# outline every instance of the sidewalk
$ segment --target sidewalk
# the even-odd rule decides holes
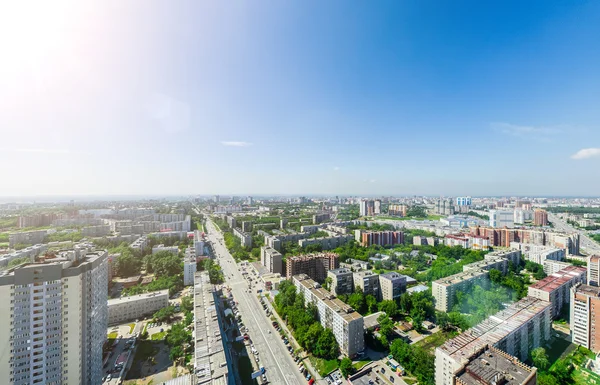
[[[286,324],[275,310],[271,302],[272,298],[271,294],[267,297],[263,296],[266,300],[267,305],[273,316],[287,336],[294,350],[300,349],[303,351],[297,356],[302,357],[300,361],[306,366],[311,375],[315,379],[315,383],[320,384],[326,385],[327,384],[325,380],[312,365],[308,356],[308,355],[300,345],[295,340],[290,330],[288,329]]]

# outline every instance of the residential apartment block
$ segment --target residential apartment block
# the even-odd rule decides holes
[[[35,262],[4,271],[0,277],[0,295],[4,300],[0,302],[0,343],[5,352],[0,357],[0,374],[3,384],[20,385],[39,384],[94,385],[102,383],[103,370],[102,365],[103,360],[102,349],[106,339],[107,321],[107,251],[89,252],[83,249],[66,252],[58,252],[55,258],[38,258]]]
[[[572,265],[571,263],[565,261],[561,261],[549,259],[547,259],[543,261],[543,269],[547,276],[556,273],[565,268]]]
[[[306,304],[313,302],[317,306],[319,320],[323,327],[331,329],[340,347],[341,352],[345,355],[352,357],[364,350],[364,321],[362,316],[317,283],[304,274],[293,276],[293,282],[299,293],[303,293]]]
[[[312,279],[318,282],[323,282],[327,276],[327,271],[339,268],[339,258],[338,254],[325,252],[323,253],[309,254],[298,256],[288,257],[286,260],[286,275],[287,279],[291,279],[293,275],[305,274]]]
[[[435,385],[456,385],[455,377],[485,346],[490,346],[517,358],[523,361],[527,359],[530,351],[544,344],[551,336],[551,303],[531,297],[525,297],[456,337],[448,341],[436,349],[435,356]],[[528,381],[524,384],[536,384]]]
[[[534,212],[534,225],[537,226],[548,226],[548,215],[546,211],[540,209],[536,209]]]
[[[579,233],[570,233],[570,234],[539,229],[514,229],[502,228],[480,227],[470,227],[470,233],[474,235],[487,236],[490,240],[490,245],[494,247],[510,247],[512,242],[549,246],[554,248],[565,249],[570,254],[579,255],[580,239]]]
[[[367,270],[365,271],[361,271],[354,273],[353,277],[355,290],[359,289],[359,288],[363,291],[364,295],[372,295],[379,300],[380,294],[379,275],[371,271]]]
[[[184,276],[184,286],[190,286],[194,285],[194,277],[197,270],[197,260],[195,255],[195,251],[193,248],[189,248],[184,258],[184,266],[183,270]]]
[[[15,246],[20,244],[29,245],[39,244],[43,243],[45,238],[47,234],[47,230],[37,230],[35,231],[31,231],[15,233],[9,233],[9,248],[15,248]]]
[[[154,254],[165,251],[171,253],[178,256],[179,250],[178,246],[164,246],[163,244],[159,244],[152,247],[152,254]]]
[[[283,274],[283,266],[282,262],[283,258],[282,254],[273,248],[268,246],[261,246],[261,264],[267,268],[269,272]]]
[[[112,299],[108,300],[108,321],[109,325],[117,324],[137,319],[143,318],[144,316],[151,315],[160,309],[168,306],[169,299],[168,290],[161,290],[137,295]]]
[[[495,228],[503,228],[505,227],[510,228],[514,226],[514,211],[494,210],[489,210],[489,226]]]
[[[597,320],[600,319],[600,287],[592,286],[581,284],[577,284],[570,289],[570,327],[572,342],[591,350],[595,353],[600,353],[600,327]]]
[[[102,237],[106,236],[110,234],[110,226],[108,225],[98,225],[96,226],[90,226],[82,228],[81,231],[82,236],[87,237]]]
[[[381,246],[402,244],[404,241],[404,233],[399,231],[373,231],[355,230],[355,238],[363,247],[367,247],[373,245],[377,245]]]
[[[589,257],[587,264],[588,284],[594,286],[600,286],[600,255],[593,255]]]
[[[250,248],[252,247],[252,237],[250,233],[248,233],[244,232],[237,228],[233,228],[233,234],[240,239],[241,244],[243,247]]]
[[[331,282],[330,291],[335,295],[345,294],[349,294],[353,292],[354,286],[353,273],[350,269],[346,268],[339,268],[327,271],[327,277],[331,278]]]
[[[521,251],[525,259],[539,264],[543,264],[546,259],[554,260],[558,261],[562,261],[566,258],[566,253],[565,249],[562,249],[551,246],[533,244],[527,243],[511,242],[510,247]]]
[[[388,215],[395,216],[406,217],[407,213],[407,206],[402,204],[390,204],[388,207]]]
[[[467,363],[454,374],[454,384],[459,385],[535,385],[537,382],[537,369],[526,365],[517,358],[491,346],[488,345],[466,359]]]
[[[304,247],[311,245],[320,245],[323,250],[331,250],[350,242],[355,238],[351,235],[347,234],[348,235],[339,235],[327,237],[313,238],[300,239],[298,242],[299,246]]]
[[[406,290],[407,284],[407,277],[396,272],[387,272],[389,273],[379,274],[379,282],[381,297],[380,295],[381,300],[395,300],[399,298]]]
[[[568,304],[570,300],[570,288],[579,283],[586,283],[586,269],[583,267],[570,266],[545,278],[529,286],[528,291],[529,296],[541,299],[552,303],[552,317],[554,318],[559,315],[562,309],[563,305]]]

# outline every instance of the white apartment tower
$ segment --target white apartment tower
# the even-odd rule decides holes
[[[3,384],[20,385],[39,384],[92,385],[101,384],[103,372],[102,348],[106,338],[108,316],[107,307],[108,264],[106,251],[87,253],[83,249],[59,253],[57,257],[23,265],[6,271],[0,277],[0,296],[5,299],[0,302],[0,345],[5,351],[0,357],[0,376]]]

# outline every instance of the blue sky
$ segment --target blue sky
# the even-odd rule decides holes
[[[381,1],[376,3],[335,1],[187,2],[132,1],[97,4],[55,3],[35,12],[15,4],[10,12],[0,12],[0,41],[9,47],[0,65],[0,146],[1,195],[162,194],[272,194],[598,195],[600,162],[600,3],[555,1]]]

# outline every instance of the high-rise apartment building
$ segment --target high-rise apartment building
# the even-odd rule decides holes
[[[377,215],[381,214],[381,201],[379,200],[375,200],[374,203],[374,214]]]
[[[534,213],[534,225],[537,226],[547,226],[548,224],[548,215],[546,211],[545,210],[537,209]]]
[[[589,257],[587,265],[588,284],[594,286],[600,286],[600,255],[594,255]]]
[[[541,299],[552,303],[552,318],[556,317],[560,314],[562,307],[570,301],[570,288],[577,284],[586,282],[586,269],[583,267],[569,266],[559,272],[552,274],[537,282],[528,287],[528,293],[529,296]]]
[[[306,303],[312,303],[316,304],[318,311],[318,318],[323,327],[331,329],[340,347],[341,352],[345,355],[352,357],[363,350],[365,346],[364,341],[364,321],[362,316],[317,283],[304,274],[293,276],[293,282],[299,293],[303,293]]]
[[[407,277],[396,272],[387,272],[389,273],[379,274],[379,281],[381,300],[396,300],[406,291],[407,283]]]
[[[456,205],[459,206],[471,206],[472,204],[472,198],[469,196],[465,197],[457,197],[456,200]]]
[[[359,206],[359,210],[360,216],[373,216],[375,213],[375,203],[373,200],[363,199],[362,201],[361,199]]]
[[[503,228],[505,227],[510,228],[514,227],[514,215],[513,211],[491,210],[489,212],[489,225],[494,228]]]
[[[350,269],[346,268],[339,268],[337,269],[329,270],[327,273],[327,277],[331,279],[330,291],[335,295],[345,294],[349,294],[353,292],[354,284],[353,277],[353,273]]]
[[[359,243],[360,241],[361,246],[366,247],[373,245],[377,245],[381,246],[402,244],[404,241],[404,233],[399,231],[371,231],[355,230],[355,240],[356,238],[356,234],[360,234]]]
[[[388,207],[388,215],[405,217],[407,214],[407,206],[402,204],[390,204]]]
[[[570,291],[570,327],[572,342],[591,350],[595,353],[600,353],[600,327],[597,320],[600,319],[600,287],[579,284],[572,287]]]
[[[269,272],[283,274],[283,268],[282,261],[283,257],[282,254],[273,248],[268,246],[261,246],[261,264],[267,268]]]
[[[311,254],[291,257],[286,258],[286,278],[291,279],[293,275],[305,274],[312,279],[318,282],[323,282],[327,276],[327,272],[330,270],[339,268],[339,258],[338,254],[328,252]]]
[[[366,271],[361,271],[354,273],[353,280],[354,278],[354,286],[356,290],[360,288],[365,295],[371,295],[378,299],[380,298],[380,294],[379,275],[368,270]]]
[[[107,251],[89,252],[82,250],[72,250],[67,252],[59,252],[55,258],[39,258],[35,263],[31,263],[8,270],[0,277],[0,295],[3,299],[0,303],[0,345],[4,350],[4,354],[0,355],[0,374],[4,384],[19,385],[41,384],[94,385],[101,383],[103,374],[102,361],[102,351],[106,336],[108,316],[107,311],[107,291],[108,280]]]
[[[531,350],[543,345],[550,338],[551,326],[551,306],[549,302],[530,297],[525,297],[456,337],[448,341],[435,350],[435,385],[448,385],[461,384],[455,381],[455,376],[468,363],[471,358],[488,345],[523,361],[527,359]],[[523,384],[536,384],[528,381]]]

